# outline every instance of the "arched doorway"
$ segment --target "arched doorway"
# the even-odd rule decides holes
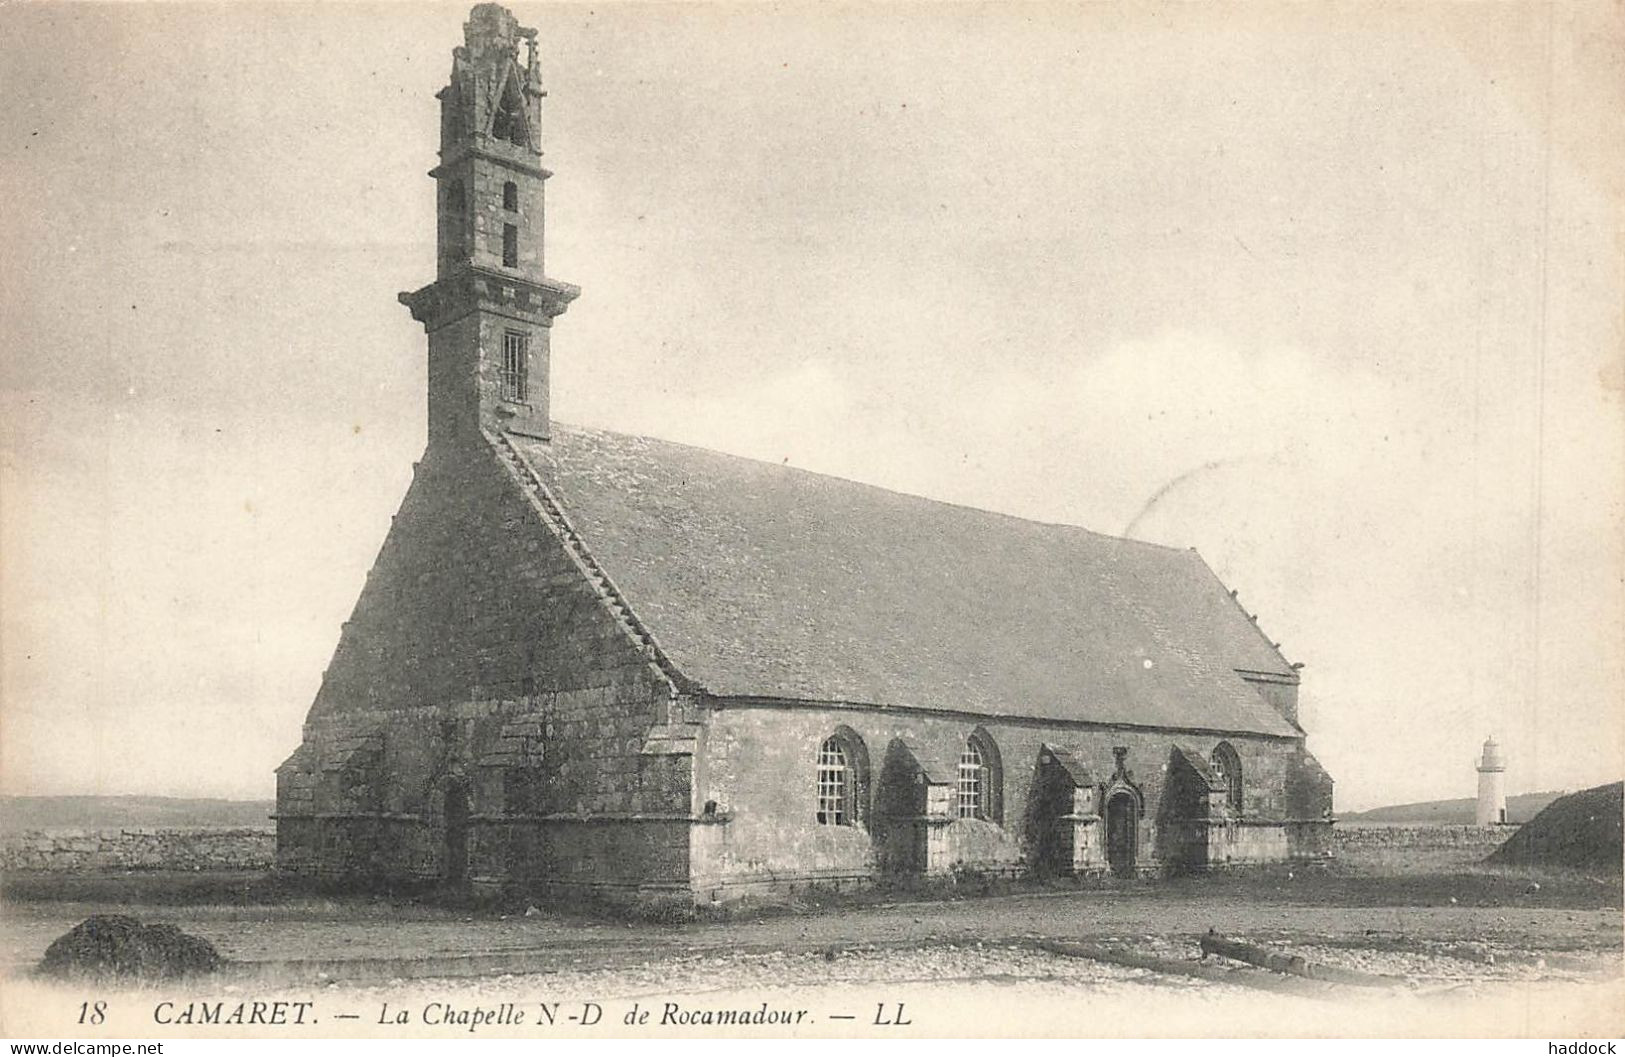
[[[1106,837],[1108,862],[1113,873],[1118,876],[1133,876],[1137,852],[1137,801],[1130,793],[1123,791],[1111,796],[1106,805]]]
[[[448,886],[461,886],[466,882],[468,873],[468,835],[470,808],[466,788],[459,783],[451,783],[445,790],[443,808],[444,841],[442,865],[442,879]]]

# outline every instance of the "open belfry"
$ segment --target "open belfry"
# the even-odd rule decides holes
[[[499,5],[474,7],[441,100],[436,280],[400,298],[428,333],[428,444],[310,709],[299,748],[277,770],[277,861],[283,870],[365,888],[428,882],[547,899],[722,901],[810,885],[847,886],[889,875],[1129,875],[1321,857],[1330,851],[1332,782],[1309,752],[1298,719],[1299,675],[1196,553],[944,503],[669,442],[553,423],[548,409],[552,326],[580,291],[545,274],[538,37]]]

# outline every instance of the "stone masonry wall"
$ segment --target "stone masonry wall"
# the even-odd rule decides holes
[[[234,870],[268,869],[274,861],[275,831],[269,827],[250,829],[208,830],[178,829],[125,829],[28,831],[7,835],[0,843],[0,870],[70,872],[101,869]]]
[[[1295,680],[1289,681],[1278,677],[1252,676],[1244,679],[1273,708],[1292,723],[1297,725],[1299,718],[1299,685]]]
[[[809,707],[721,707],[709,713],[705,758],[707,791],[728,823],[696,837],[708,843],[706,856],[695,855],[696,889],[802,881],[840,884],[872,877],[877,867],[877,844],[870,834],[879,813],[872,809],[868,827],[823,825],[816,821],[816,764],[820,743],[842,725],[861,737],[869,758],[869,797],[879,802],[883,762],[893,738],[908,742],[934,782],[952,785],[961,747],[972,732],[981,728],[997,746],[1004,771],[1001,820],[954,819],[941,826],[939,863],[1001,872],[1018,872],[1030,861],[1043,820],[1037,807],[1041,745],[1068,750],[1097,783],[1108,781],[1114,770],[1113,746],[1128,746],[1127,765],[1146,800],[1139,835],[1140,860],[1149,866],[1154,861],[1158,812],[1172,749],[1176,743],[1206,757],[1221,740],[1218,736],[1070,728],[940,715]],[[1247,814],[1254,820],[1287,820],[1285,788],[1300,747],[1296,741],[1232,735],[1227,738],[1242,759]],[[1286,837],[1280,837],[1280,848],[1265,848],[1263,832],[1235,838],[1250,847],[1239,858],[1286,856]]]
[[[618,685],[632,679],[646,682],[644,661],[626,640],[592,589],[478,435],[421,463],[342,636],[312,708],[311,719],[333,714],[391,710],[481,699],[514,698],[539,689],[561,690]],[[645,722],[659,721],[651,708]]]
[[[1497,847],[1516,831],[1516,826],[1482,827],[1467,825],[1362,826],[1339,824],[1334,831],[1334,846],[1341,848],[1408,848]]]
[[[483,440],[444,445],[421,464],[339,644],[308,719],[303,747],[279,772],[279,862],[284,868],[332,877],[431,878],[442,873],[447,799],[459,790],[468,798],[470,874],[493,883],[687,880],[687,833],[653,835],[663,821],[693,815],[690,756],[642,752],[652,727],[667,721],[668,687],[603,608],[598,596]],[[534,755],[514,757],[522,742]]]

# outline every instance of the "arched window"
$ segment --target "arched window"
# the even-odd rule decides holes
[[[961,818],[974,818],[997,822],[1002,821],[1002,775],[997,748],[992,739],[985,731],[978,730],[967,739],[960,756],[957,772],[957,815]]]
[[[526,124],[519,91],[513,80],[508,80],[492,123],[491,134],[495,139],[510,142],[515,146],[524,147],[528,142]]]
[[[518,188],[516,183],[512,181],[506,181],[503,188],[503,208],[508,211],[517,211],[519,207],[518,202]]]
[[[974,738],[963,747],[958,765],[957,782],[957,813],[960,818],[984,818],[985,788],[983,759]]]
[[[503,333],[503,359],[501,371],[501,388],[503,399],[521,404],[528,400],[528,337],[525,333],[510,330]]]
[[[849,802],[851,785],[849,759],[838,738],[832,737],[825,740],[821,747],[818,763],[818,803],[817,818],[820,823],[830,825],[846,825],[850,818]]]
[[[818,754],[816,787],[817,797],[816,820],[823,825],[862,825],[867,812],[868,774],[867,753],[860,738],[848,728],[842,728],[822,742]]]
[[[1215,772],[1221,777],[1225,784],[1227,805],[1234,814],[1241,815],[1243,807],[1243,777],[1242,766],[1238,752],[1227,742],[1220,742],[1215,748],[1211,756],[1211,764]]]

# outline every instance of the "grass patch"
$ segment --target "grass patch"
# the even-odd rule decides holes
[[[1210,895],[1255,901],[1345,907],[1414,906],[1460,906],[1583,909],[1620,908],[1625,899],[1618,878],[1561,868],[1508,867],[1484,863],[1481,848],[1451,848],[1355,849],[1348,855],[1321,864],[1258,867],[1238,872],[1174,879],[1162,886],[1172,895]]]
[[[216,903],[233,904],[278,905],[295,899],[304,891],[267,871],[224,871],[112,870],[72,872],[9,872],[0,878],[0,899],[13,903],[34,902],[116,903],[129,905],[182,906]]]
[[[448,912],[466,916],[472,907],[456,898],[436,898],[439,894],[417,886],[376,892],[317,884],[307,879],[265,871],[100,870],[69,873],[22,871],[0,875],[0,901],[9,904],[66,904],[136,908],[192,908],[205,914],[227,913],[247,907],[265,909],[294,917],[354,916],[367,913],[396,914],[407,908],[421,909],[430,916]]]

